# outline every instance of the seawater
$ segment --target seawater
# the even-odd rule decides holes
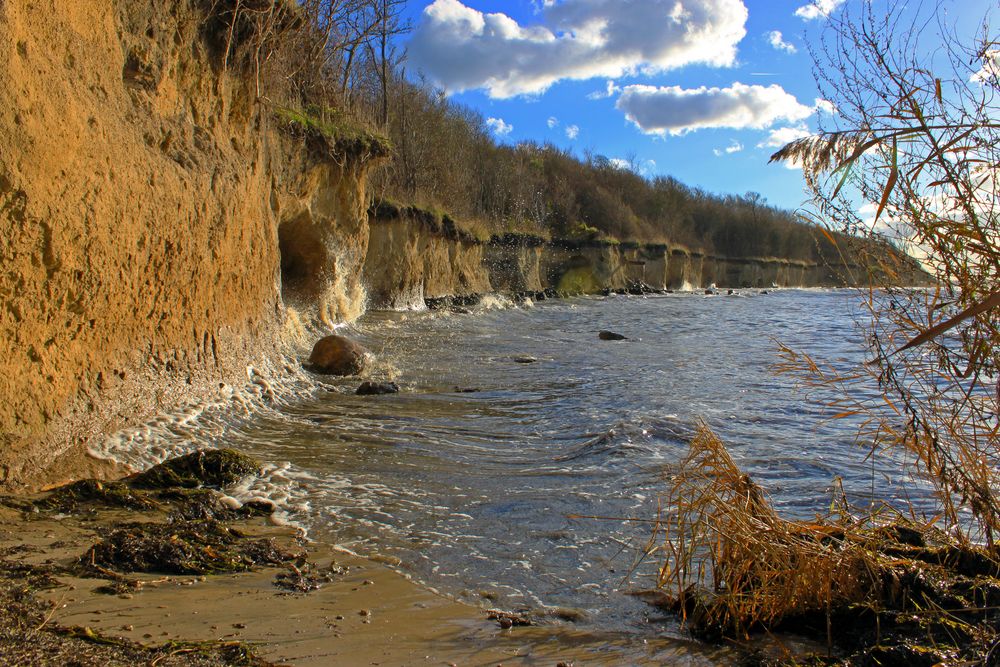
[[[414,578],[445,593],[487,606],[549,610],[557,617],[574,616],[578,624],[637,636],[682,635],[673,620],[628,593],[652,586],[653,560],[635,565],[649,539],[659,500],[701,419],[724,439],[737,463],[760,484],[785,516],[805,519],[828,510],[838,477],[852,501],[860,503],[921,497],[915,481],[900,475],[899,462],[870,452],[857,438],[857,420],[831,419],[830,394],[798,386],[796,378],[775,373],[779,341],[842,370],[864,360],[864,340],[856,322],[865,315],[853,291],[783,290],[712,296],[695,293],[643,297],[575,298],[510,308],[499,302],[471,315],[445,312],[371,313],[343,332],[377,354],[376,376],[394,379],[404,388],[397,396],[360,397],[352,394],[359,381],[303,378],[283,400],[263,397],[268,409],[229,415],[225,410],[119,441],[114,455],[127,459],[152,450],[164,455],[206,445],[236,447],[269,462],[268,475],[241,493],[279,499],[289,519],[307,528],[312,539],[334,541],[360,554],[377,554]],[[611,329],[632,339],[616,343],[597,340],[599,330]],[[571,515],[596,515],[606,519],[573,519]]]

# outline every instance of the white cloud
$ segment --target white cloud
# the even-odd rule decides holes
[[[983,63],[981,69],[972,75],[971,81],[982,84],[991,81],[1000,80],[1000,50],[988,50],[983,55],[982,59]]]
[[[499,118],[490,117],[486,121],[486,125],[498,136],[505,136],[510,134],[514,129],[512,125]]]
[[[847,0],[813,0],[813,1],[796,9],[794,14],[804,20],[813,20],[827,17],[835,10],[843,4]]]
[[[621,92],[621,88],[617,85],[614,80],[608,80],[606,84],[606,89],[602,91],[595,91],[587,95],[587,98],[591,100],[596,100],[609,98]]]
[[[565,129],[566,136],[571,140],[575,140],[579,135],[580,129],[577,125],[568,125]]]
[[[782,31],[774,30],[766,33],[766,36],[770,45],[777,50],[792,54],[797,53],[797,48],[792,44],[785,41],[781,32]]]
[[[740,142],[736,140],[732,140],[729,146],[723,149],[713,149],[713,154],[718,157],[720,157],[725,154],[734,154],[744,150],[744,145]]]
[[[620,158],[609,158],[609,164],[616,169],[626,171],[631,169],[631,165],[630,161]]]
[[[796,98],[775,84],[769,86],[749,85],[736,82],[729,88],[709,88],[683,89],[677,86],[659,87],[636,85],[626,87],[616,103],[617,108],[626,114],[627,118],[647,134],[666,135],[681,135],[695,130],[709,128],[762,129],[781,121],[797,122],[813,115],[814,109],[799,103]]]
[[[541,93],[558,81],[621,76],[625,74],[662,72],[696,63],[719,67],[734,65],[738,44],[744,36],[748,11],[742,0],[631,0],[625,12],[620,0],[567,0],[545,3],[539,25],[522,25],[503,13],[483,13],[454,0],[436,0],[425,9],[408,46],[410,62],[451,93],[481,88],[496,98]]]
[[[555,129],[559,124],[559,120],[555,117],[549,117],[547,121],[547,125],[549,129]]]
[[[766,139],[757,144],[757,148],[779,148],[791,142],[805,137],[811,134],[810,130],[804,125],[796,125],[798,126],[781,127],[770,130]]]
[[[833,115],[837,113],[837,109],[833,102],[820,98],[816,98],[814,104],[817,111]]]

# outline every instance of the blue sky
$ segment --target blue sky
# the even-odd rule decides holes
[[[828,13],[858,0],[727,0],[438,0],[409,3],[407,8],[415,28],[409,39],[409,70],[418,69],[449,92],[453,99],[479,110],[489,121],[499,140],[512,143],[528,140],[553,143],[584,156],[585,151],[628,162],[647,175],[670,175],[687,184],[718,193],[761,192],[771,204],[796,209],[805,199],[800,171],[766,163],[776,146],[815,127],[816,113],[825,113],[812,76],[808,43],[819,38]],[[943,3],[957,15],[981,19],[994,0],[966,0]]]

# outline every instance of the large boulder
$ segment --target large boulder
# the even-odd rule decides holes
[[[310,356],[309,361],[315,371],[322,374],[344,376],[360,374],[365,368],[369,352],[362,346],[344,337],[337,335],[330,335],[319,340],[315,345]]]

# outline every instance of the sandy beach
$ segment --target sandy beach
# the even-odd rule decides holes
[[[97,591],[107,580],[57,575],[60,585],[36,594],[50,610],[44,626],[90,629],[98,637],[119,638],[147,646],[178,642],[176,657],[184,657],[184,642],[246,642],[264,661],[285,665],[459,665],[658,664],[684,662],[684,652],[676,640],[642,644],[621,636],[578,631],[563,623],[504,629],[482,609],[454,601],[412,581],[387,566],[343,552],[330,545],[308,543],[309,559],[318,572],[329,572],[331,580],[310,593],[291,593],[275,587],[275,577],[288,569],[268,568],[245,573],[203,576],[135,575],[143,585],[133,593],[109,595]],[[136,518],[115,512],[78,516],[30,515],[5,507],[0,510],[0,550],[13,562],[42,566],[70,565],[115,521]],[[270,525],[264,520],[254,520],[238,525],[249,537],[269,537],[292,550],[303,550],[303,543],[292,529]]]

